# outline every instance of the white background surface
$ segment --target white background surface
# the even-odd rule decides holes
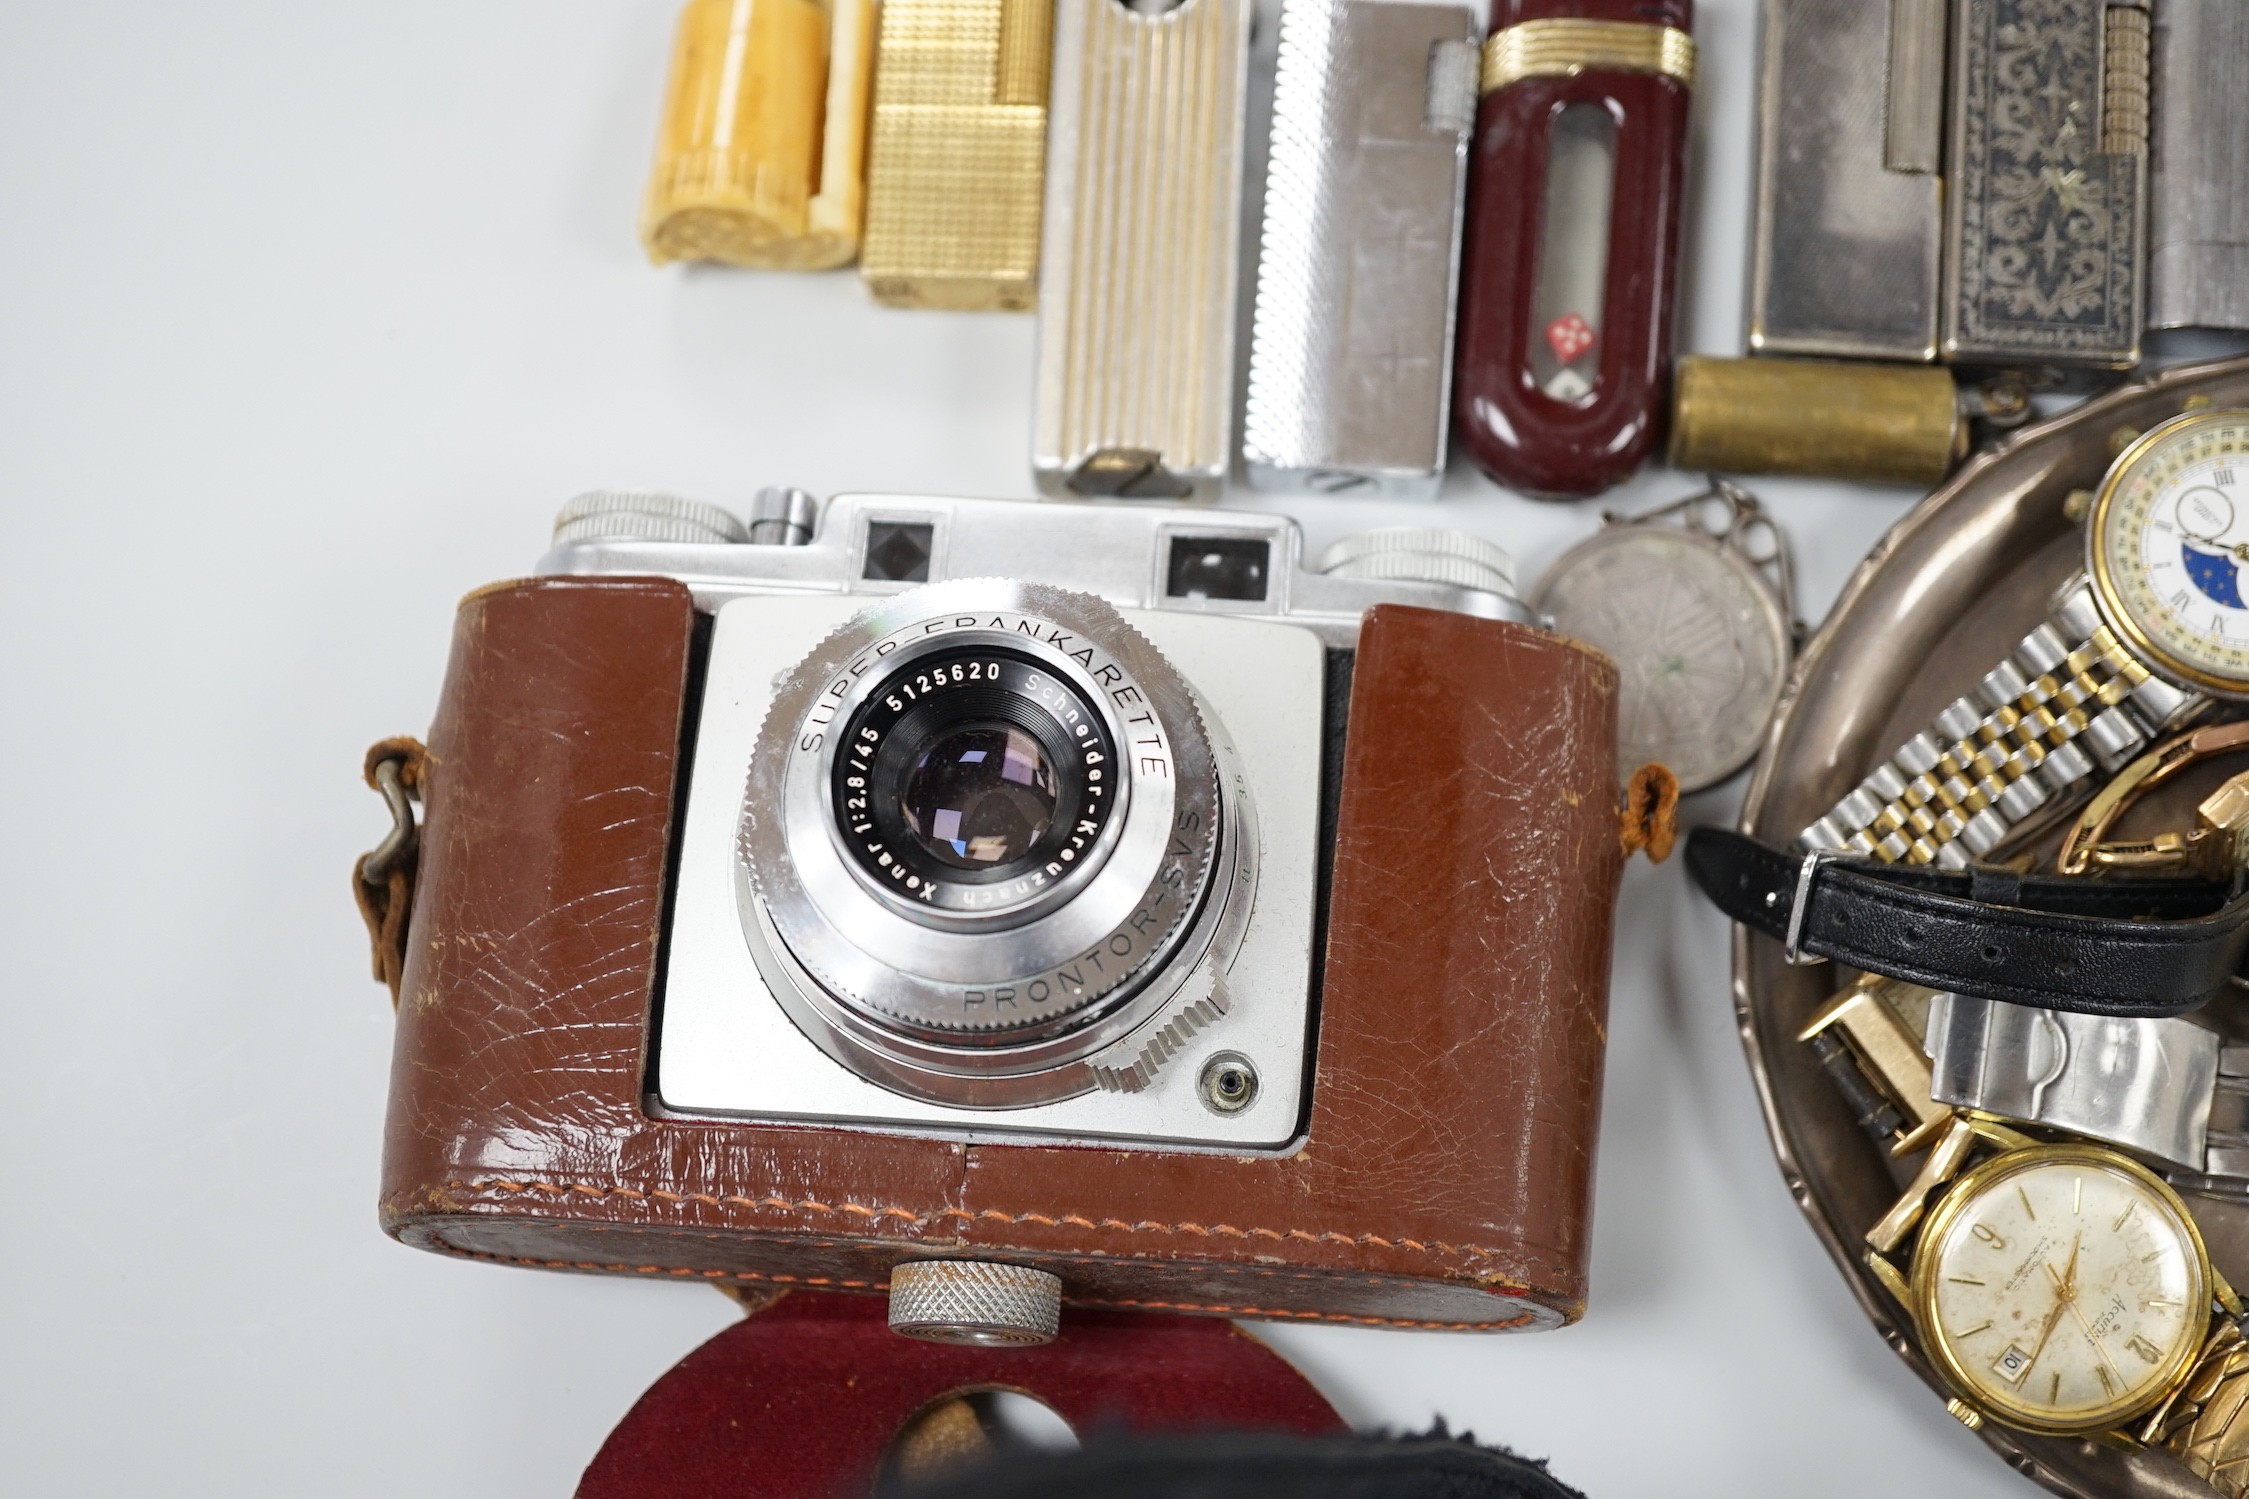
[[[384,827],[356,772],[367,742],[428,723],[459,594],[529,566],[562,499],[598,484],[655,485],[741,506],[762,483],[1026,495],[1031,320],[878,310],[850,274],[800,277],[647,268],[632,234],[676,0],[0,3],[0,480],[8,559],[0,592],[0,998],[0,1492],[560,1496],[642,1388],[734,1314],[707,1288],[525,1273],[413,1253],[379,1235],[374,1203],[391,1018],[346,888],[350,862]],[[1517,1339],[1285,1327],[1269,1334],[1360,1425],[1449,1423],[1542,1457],[1591,1496],[2027,1494],[1879,1343],[1781,1187],[1729,1019],[1724,927],[1670,867],[1634,865],[1621,908],[1591,1310],[1577,1328]],[[1749,0],[1705,0],[1682,350],[1738,352],[1754,37]],[[1532,505],[1460,472],[1438,506],[1293,503],[1315,546],[1372,523],[1464,525],[1515,547],[1527,578],[1596,524],[1598,504]],[[1910,494],[1759,482],[1795,539],[1806,612],[1815,618]],[[1685,491],[1688,478],[1656,469],[1605,502],[1634,509]],[[1692,803],[1697,821],[1728,817],[1740,783]]]

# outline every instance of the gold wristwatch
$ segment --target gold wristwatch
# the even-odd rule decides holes
[[[2164,1448],[2229,1499],[2249,1495],[2249,1350],[2241,1327],[2242,1303],[2213,1266],[2186,1203],[2154,1173],[2115,1149],[2082,1142],[2041,1141],[1993,1117],[1961,1111],[1952,1117],[1904,1195],[1867,1235],[1866,1265],[1909,1314],[1924,1354],[1954,1395],[1947,1408],[1972,1429],[1990,1420],[2022,1431]]]

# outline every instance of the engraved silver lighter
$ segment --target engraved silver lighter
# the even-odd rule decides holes
[[[1285,0],[1282,12],[1242,444],[1246,476],[1257,488],[1433,497],[1442,483],[1449,421],[1451,350],[1468,142],[1477,104],[1478,29],[1467,4],[1403,0]]]
[[[2138,363],[2144,296],[2149,29],[2146,0],[1957,0],[1954,18],[1943,349],[1948,361],[1978,364],[2032,363],[2126,368]]]
[[[2150,14],[2144,0],[1767,0],[1764,17],[1748,322],[1751,351],[2009,366],[2048,365],[2123,368],[2137,363],[2146,290]]]
[[[2249,0],[2161,0],[2154,13],[2152,80],[2154,96],[2148,278],[2148,327],[2249,329]]]
[[[1040,488],[1048,493],[1158,499],[1215,498],[1230,460],[1246,88],[1253,0],[1059,0],[1056,16],[1041,261],[1033,466]]]

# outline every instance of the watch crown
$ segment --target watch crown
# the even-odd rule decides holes
[[[2187,396],[2181,403],[2182,414],[2212,409],[2215,403],[2212,396],[2204,393]]]
[[[2086,489],[2073,489],[2065,497],[2063,511],[2065,519],[2074,524],[2083,522],[2091,509],[2095,496],[2093,491]]]
[[[2112,460],[2118,457],[2143,435],[2140,429],[2127,425],[2121,425],[2111,431],[2107,438],[2107,453]]]
[[[1972,1431],[1980,1430],[1985,1418],[1982,1412],[1966,1401],[1958,1398],[1949,1399],[1946,1406],[1947,1411],[1964,1426]]]

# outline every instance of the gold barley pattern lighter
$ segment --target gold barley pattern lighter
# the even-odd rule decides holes
[[[876,300],[899,307],[1023,311],[1035,305],[1054,0],[887,0],[880,13],[861,275]]]

